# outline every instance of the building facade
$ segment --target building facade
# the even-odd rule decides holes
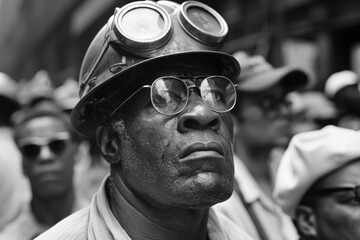
[[[356,0],[243,0],[228,0],[224,1],[202,0],[222,14],[229,26],[229,39],[223,47],[224,51],[231,53],[241,50],[245,50],[252,54],[260,54],[267,58],[273,65],[278,66],[289,64],[301,67],[309,73],[314,81],[314,86],[320,88],[325,79],[333,72],[346,69],[352,69],[360,73],[360,8],[360,1]],[[104,25],[116,6],[120,7],[131,1],[105,0],[0,0],[0,70],[9,74],[15,79],[30,79],[38,70],[43,69],[47,70],[55,84],[59,84],[67,77],[78,77],[81,61],[91,40],[100,28]]]

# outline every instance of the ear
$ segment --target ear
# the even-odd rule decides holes
[[[96,140],[102,154],[105,160],[111,164],[117,163],[120,161],[119,154],[119,147],[118,142],[114,136],[113,135],[112,131],[108,128],[103,126],[99,126],[96,131]]]
[[[316,225],[316,217],[314,212],[312,208],[308,206],[303,205],[299,205],[296,211],[295,215],[295,219],[296,225],[298,229],[302,236],[310,236],[315,237],[317,236]]]

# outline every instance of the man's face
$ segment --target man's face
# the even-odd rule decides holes
[[[19,144],[21,144],[27,153],[23,153],[23,169],[25,174],[29,179],[33,193],[38,196],[44,198],[55,198],[69,190],[72,183],[73,170],[75,154],[77,145],[72,142],[68,135],[68,129],[62,121],[54,117],[44,116],[29,120],[22,128],[18,140]],[[39,150],[35,150],[40,147],[34,145],[42,145]]]
[[[119,124],[117,132],[120,147],[121,175],[122,179],[135,194],[156,207],[195,208],[209,207],[230,197],[233,187],[233,169],[232,150],[233,128],[232,121],[229,113],[218,113],[213,111],[204,103],[197,90],[191,91],[187,105],[181,113],[173,116],[166,116],[159,113],[153,108],[150,101],[149,90],[147,89],[138,94],[124,108],[129,109],[124,115],[124,130]],[[210,64],[207,68],[195,62],[190,64],[191,70],[177,66],[161,72],[161,76],[203,76],[214,75],[214,68]]]
[[[290,139],[289,107],[285,101],[285,89],[280,85],[276,85],[264,92],[252,95],[248,97],[244,96],[241,101],[239,111],[236,115],[238,131],[236,135],[236,142],[241,142],[252,147],[266,147],[271,148],[277,146],[287,146]]]
[[[316,219],[316,229],[319,240],[355,240],[360,239],[360,204],[359,200],[351,190],[344,191],[338,191],[318,197],[314,211]],[[352,187],[360,185],[360,159],[354,162],[327,176],[318,183],[315,188],[315,191],[322,189],[345,187]]]

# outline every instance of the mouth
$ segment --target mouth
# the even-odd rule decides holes
[[[224,158],[224,150],[222,146],[218,143],[214,142],[202,143],[204,142],[197,142],[188,145],[181,149],[179,156],[179,160],[180,158],[182,162],[183,161],[199,158]]]

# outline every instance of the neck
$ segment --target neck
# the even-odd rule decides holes
[[[132,240],[159,239],[163,239],[182,240],[186,239],[191,240],[206,240],[207,229],[208,209],[174,209],[163,207],[156,207],[145,202],[133,194],[122,181],[120,176],[112,174],[112,198],[110,198],[110,206],[113,213],[117,220],[126,231]]]
[[[74,193],[72,189],[65,194],[55,197],[51,198],[47,198],[39,197],[34,195],[31,200],[31,208],[37,220],[41,223],[48,226],[52,226],[58,222],[72,213],[73,208],[75,200]]]

